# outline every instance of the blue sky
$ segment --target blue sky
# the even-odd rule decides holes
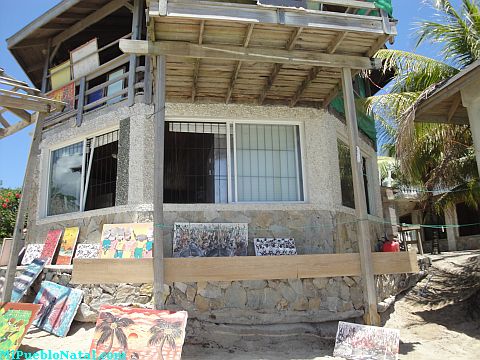
[[[59,0],[22,0],[21,2],[15,1],[2,1],[1,8],[3,16],[0,25],[0,65],[11,75],[21,80],[29,81],[8,50],[5,39],[9,37],[59,2]],[[34,130],[31,126],[5,139],[0,140],[0,180],[4,187],[18,187],[22,185],[31,139],[29,134]],[[399,20],[398,28],[399,34],[392,48],[412,51],[415,45],[415,40],[412,36],[415,22],[432,17],[432,11],[419,0],[393,0],[394,10],[394,17]],[[416,52],[433,57],[437,57],[437,51],[432,47],[427,45],[422,47]],[[453,0],[453,4],[459,4],[461,0]]]

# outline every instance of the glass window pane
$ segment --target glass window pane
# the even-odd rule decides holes
[[[238,201],[303,201],[303,196],[297,192],[301,184],[301,160],[299,142],[297,135],[297,126],[289,125],[237,124],[236,132],[237,152],[237,173],[238,179],[242,184],[242,190],[238,192]],[[247,136],[250,141],[245,141]]]
[[[338,140],[338,150],[340,173],[341,187],[342,201],[342,205],[352,208],[355,208],[354,195],[353,183],[353,179],[350,155],[350,151],[347,145],[342,142],[343,141]]]
[[[53,151],[51,155],[51,161],[50,176],[48,196],[48,206],[47,215],[54,215],[80,211],[80,199],[81,187],[82,171],[83,141],[75,144]]]

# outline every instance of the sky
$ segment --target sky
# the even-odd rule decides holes
[[[30,82],[7,48],[6,39],[14,34],[30,22],[58,3],[60,0],[33,0],[7,1],[3,0],[0,6],[3,16],[0,25],[0,65],[12,76],[20,80]],[[22,187],[23,180],[33,129],[32,125],[15,134],[4,139],[0,140],[0,187]],[[393,0],[394,16],[398,21],[398,35],[395,40],[395,44],[390,48],[413,51],[415,47],[415,40],[412,35],[416,22],[425,19],[432,19],[432,10],[420,0]],[[420,54],[436,58],[438,53],[435,48],[427,44],[415,51]],[[458,6],[461,0],[452,0],[453,4]]]

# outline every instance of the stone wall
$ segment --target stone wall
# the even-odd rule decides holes
[[[321,323],[340,320],[360,318],[364,313],[362,284],[359,277],[335,277],[330,278],[271,280],[183,283],[178,282],[164,286],[164,302],[168,310],[186,310],[189,314],[189,319],[218,324],[255,325],[310,323]],[[43,280],[52,281],[65,286],[71,286],[83,290],[85,296],[75,319],[84,322],[95,322],[99,308],[103,304],[144,307],[153,308],[152,284],[132,284],[110,285],[105,284],[89,285],[70,285],[71,270],[45,269],[27,293],[27,301],[32,301]],[[405,289],[409,283],[407,275],[385,275],[376,277],[376,283],[379,303]]]

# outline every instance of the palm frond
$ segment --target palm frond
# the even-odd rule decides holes
[[[112,334],[112,329],[110,328],[103,330],[99,339],[97,342],[97,344],[103,344],[107,341],[106,340],[110,338]]]

